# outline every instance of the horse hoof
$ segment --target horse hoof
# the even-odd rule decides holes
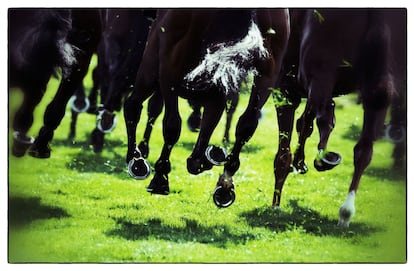
[[[144,158],[140,157],[138,158],[133,158],[128,164],[127,168],[129,175],[135,179],[140,180],[146,179],[150,174],[151,173],[151,169],[148,163]]]
[[[35,158],[46,159],[46,158],[50,158],[51,153],[51,149],[50,148],[48,145],[39,147],[37,144],[33,144],[30,148],[28,152],[29,155]]]
[[[306,164],[304,163],[302,164],[292,164],[290,167],[290,172],[294,173],[305,174],[308,172],[308,168]]]
[[[146,188],[147,192],[152,193],[150,194],[168,195],[170,191],[169,190],[169,186],[168,177],[164,176],[160,177],[156,173],[154,177],[151,181],[148,187]]]
[[[314,161],[314,167],[319,171],[324,171],[329,170],[340,164],[342,159],[340,155],[340,154],[333,152],[325,152],[327,153],[320,154]]]
[[[226,208],[233,204],[235,200],[236,195],[234,189],[235,188],[227,189],[226,189],[221,186],[217,186],[214,191],[213,196],[213,200],[216,206],[220,208]]]
[[[214,165],[219,166],[224,164],[228,155],[225,149],[224,148],[211,145],[209,146],[208,146],[205,152],[205,155],[208,161]]]
[[[90,106],[90,102],[88,98],[86,97],[83,99],[81,99],[75,95],[73,95],[68,102],[73,111],[77,112],[78,113],[82,113],[86,112],[89,108]]]
[[[20,157],[24,156],[26,152],[34,142],[34,138],[33,137],[29,137],[21,133],[17,132],[15,132],[13,136],[13,141],[12,154],[16,157]]]
[[[112,132],[115,128],[117,124],[117,119],[115,114],[105,109],[98,111],[97,119],[97,123],[96,125],[98,129],[102,132],[106,134]]]
[[[394,125],[388,124],[387,126],[386,124],[385,135],[385,139],[386,139],[395,144],[400,143],[404,141],[406,137],[406,131],[403,125]]]

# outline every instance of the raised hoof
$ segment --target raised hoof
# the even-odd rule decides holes
[[[216,206],[220,208],[226,208],[233,204],[235,200],[236,196],[234,189],[234,188],[227,189],[222,187],[223,186],[217,186],[214,191],[213,196],[213,200]]]
[[[155,174],[154,178],[151,181],[148,187],[146,188],[147,192],[154,194],[167,195],[169,194],[169,186],[168,177],[166,176],[161,176],[160,178],[158,174]]]
[[[88,110],[90,106],[90,102],[88,98],[86,97],[83,99],[80,98],[75,95],[73,95],[68,102],[73,111],[77,112],[78,113],[82,113],[88,111]]]
[[[138,148],[143,158],[147,158],[149,154],[149,147],[147,142],[141,141],[138,146]]]
[[[51,154],[51,150],[47,143],[47,145],[45,146],[38,146],[38,144],[34,143],[30,148],[28,152],[29,155],[35,158],[39,158],[43,159],[50,158]]]
[[[34,142],[34,138],[33,137],[29,137],[18,132],[15,132],[13,136],[13,141],[12,154],[16,157],[20,157],[24,156],[26,152]]]
[[[144,158],[140,157],[138,158],[133,158],[128,164],[127,168],[129,175],[135,179],[140,180],[146,179],[150,174],[151,173],[151,169],[148,163]]]
[[[208,161],[214,165],[219,166],[224,164],[228,155],[225,149],[224,148],[211,145],[209,146],[208,146],[205,152],[205,155]]]
[[[98,111],[96,126],[101,132],[106,134],[112,132],[116,127],[117,123],[117,119],[115,114],[105,109]]]
[[[319,171],[324,171],[329,170],[340,164],[342,159],[341,158],[340,154],[333,152],[325,152],[321,155],[317,155],[319,156],[314,160],[314,167]]]
[[[201,122],[201,115],[193,112],[189,117],[187,121],[187,123],[188,127],[191,132],[198,132],[200,130]]]
[[[406,137],[406,130],[404,126],[400,125],[395,125],[387,124],[385,130],[385,139],[386,139],[395,144],[400,143],[404,141]]]

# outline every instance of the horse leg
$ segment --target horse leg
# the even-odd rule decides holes
[[[146,179],[150,173],[150,167],[143,157],[140,151],[136,146],[136,130],[141,116],[142,108],[142,103],[152,94],[151,87],[155,83],[155,78],[149,83],[145,81],[145,77],[138,73],[137,78],[133,92],[124,102],[124,117],[127,133],[128,150],[126,156],[126,161],[129,174],[136,179]]]
[[[296,149],[294,155],[292,166],[299,174],[304,174],[309,170],[305,162],[305,156],[304,151],[307,138],[311,136],[313,129],[315,114],[311,107],[310,103],[306,103],[305,109],[303,113],[296,123],[296,127],[298,135],[298,144]]]
[[[371,161],[373,149],[373,143],[376,138],[376,134],[379,128],[383,126],[383,122],[385,118],[386,109],[379,111],[366,108],[364,112],[364,118],[363,127],[360,138],[354,149],[354,171],[351,184],[349,188],[347,197],[344,203],[339,210],[339,217],[338,226],[344,227],[348,227],[351,219],[355,213],[355,199],[358,187],[362,174]]]
[[[188,100],[188,102],[193,111],[190,115],[187,120],[187,125],[190,131],[195,132],[199,131],[201,123],[201,105],[197,102],[193,100]]]
[[[98,66],[94,68],[94,69],[92,73],[93,85],[91,90],[88,96],[88,98],[90,102],[90,106],[87,112],[91,114],[96,114],[97,110],[97,102],[99,91],[101,81],[100,76],[100,68],[98,63]]]
[[[169,188],[168,175],[171,170],[171,164],[169,159],[173,146],[175,145],[179,138],[181,130],[181,119],[178,110],[178,96],[168,95],[169,96],[164,98],[165,106],[165,112],[163,120],[163,130],[164,144],[162,149],[161,154],[156,163],[154,168],[155,172],[154,176],[147,188],[147,191],[154,194],[169,195]]]
[[[149,154],[149,142],[153,127],[154,124],[156,120],[161,113],[163,108],[164,103],[160,91],[156,90],[153,95],[149,100],[147,109],[148,111],[148,120],[147,122],[145,131],[142,139],[138,146],[138,148],[144,158],[147,158]]]
[[[242,147],[244,146],[253,135],[257,127],[261,109],[269,96],[271,92],[269,86],[275,85],[276,77],[261,76],[255,78],[255,83],[250,96],[249,103],[245,111],[239,119],[236,128],[236,139],[231,152],[229,156],[227,157],[223,172],[220,176],[215,189],[213,197],[214,203],[219,207],[228,207],[234,202],[235,198],[233,179],[234,174],[236,173],[240,166],[240,162],[239,158]]]
[[[292,157],[290,149],[290,145],[293,127],[294,119],[294,114],[300,102],[300,98],[299,100],[288,102],[287,104],[280,106],[276,106],[277,116],[279,131],[279,143],[278,150],[275,157],[274,162],[274,169],[275,183],[273,200],[272,202],[272,206],[278,208],[280,205],[282,191],[284,183],[290,171]]]
[[[228,99],[226,111],[226,119],[225,130],[223,138],[223,141],[224,145],[228,145],[230,141],[229,132],[233,116],[234,113],[237,107],[239,100],[239,94],[233,94],[235,95],[231,95],[230,99]]]
[[[76,89],[82,81],[88,70],[90,59],[92,55],[92,51],[88,52],[85,52],[82,56],[78,58],[78,63],[73,68],[71,73],[67,78],[63,78],[56,94],[52,101],[48,105],[44,114],[44,122],[43,126],[40,130],[38,136],[29,151],[30,155],[36,158],[49,158],[51,150],[50,151],[49,143],[53,137],[54,131],[59,125],[65,114],[66,105]]]
[[[14,117],[13,124],[13,131],[14,129],[13,139],[12,154],[17,157],[21,157],[24,156],[27,150],[34,142],[34,138],[27,135],[28,131],[32,125],[34,120],[33,113],[36,107],[40,102],[43,96],[44,90],[40,87],[38,88],[28,89],[24,89],[24,96],[22,104],[16,113]],[[45,85],[46,88],[46,82]]]
[[[221,117],[225,107],[225,98],[221,95],[217,95],[217,96],[209,98],[204,105],[204,108],[199,135],[196,143],[192,153],[187,160],[187,168],[188,172],[195,175],[212,168],[213,163],[218,165],[219,161],[213,161],[213,158],[208,159],[206,156],[206,150],[212,134],[216,127]],[[224,158],[220,160],[224,160]]]
[[[318,154],[314,161],[315,168],[319,171],[323,171],[331,169],[337,165],[341,162],[341,158],[340,154],[334,152],[330,152],[326,151],[328,139],[335,125],[335,113],[334,115],[335,104],[332,99],[331,102],[326,104],[324,112],[322,115],[317,117],[317,124],[319,131],[320,140],[318,146]]]
[[[76,126],[78,115],[79,113],[84,112],[88,110],[90,105],[88,100],[85,96],[83,83],[82,82],[76,90],[73,96],[69,99],[69,104],[71,108],[71,115],[70,130],[68,138],[68,140],[72,141],[75,138],[76,134]]]

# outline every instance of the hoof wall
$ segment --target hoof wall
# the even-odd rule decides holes
[[[154,177],[151,181],[148,187],[146,188],[147,192],[152,193],[150,194],[168,195],[170,192],[169,188],[169,184],[168,179],[164,178],[164,176],[160,177],[159,178],[157,174],[156,173]]]
[[[20,133],[19,132],[15,132],[13,140],[12,153],[15,157],[20,157],[24,156],[26,152],[32,145],[34,141],[34,138],[23,135]]]
[[[135,179],[140,180],[146,179],[150,174],[151,173],[151,169],[148,163],[144,158],[140,157],[138,158],[133,158],[128,164],[127,168],[129,175]]]
[[[116,128],[117,124],[117,119],[115,114],[105,109],[98,111],[96,126],[102,133],[107,134],[111,132]]]
[[[73,95],[68,102],[73,111],[77,112],[78,113],[82,113],[87,112],[90,106],[90,102],[88,98],[81,99],[75,95]]]
[[[49,147],[47,146],[40,148],[38,146],[34,145],[32,145],[28,152],[29,155],[35,158],[45,159],[50,158],[51,154],[51,151]]]
[[[236,195],[234,190],[233,188],[229,189],[226,189],[221,186],[217,186],[214,191],[213,196],[213,200],[216,206],[220,208],[226,208],[233,204],[235,200]]]
[[[323,157],[315,159],[314,161],[314,165],[317,170],[320,171],[324,171],[329,170],[340,164],[342,159],[340,155],[340,154],[333,152],[326,152],[323,156]]]
[[[219,165],[223,165],[228,155],[225,149],[221,147],[214,146],[210,145],[212,146],[208,146],[205,152],[205,155],[208,161],[214,165],[219,166]]]

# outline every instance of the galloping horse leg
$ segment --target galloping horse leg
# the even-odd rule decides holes
[[[239,158],[242,147],[244,146],[253,135],[258,125],[258,120],[260,116],[260,111],[264,104],[267,100],[271,92],[268,86],[274,85],[276,80],[275,76],[272,78],[263,76],[255,78],[255,83],[251,93],[249,103],[245,111],[239,119],[236,128],[236,139],[231,152],[226,161],[224,168],[223,174],[219,177],[213,197],[214,203],[219,207],[229,207],[234,201],[235,197],[233,179],[234,174],[236,173],[240,166],[240,162]]]
[[[26,134],[32,125],[34,120],[33,114],[35,107],[39,104],[42,99],[47,80],[45,80],[44,87],[35,87],[35,83],[30,88],[22,88],[23,90],[24,96],[22,104],[18,110],[15,114],[13,122],[13,128],[14,132],[13,139],[12,154],[17,157],[21,157],[24,156],[28,148],[33,144],[34,139]]]
[[[279,131],[279,141],[278,150],[275,156],[274,163],[275,186],[274,190],[274,194],[272,204],[273,207],[279,207],[281,199],[281,195],[283,186],[286,179],[290,171],[291,164],[292,160],[290,145],[293,127],[294,119],[294,114],[300,102],[300,97],[299,99],[293,100],[281,106],[276,106],[277,116]]]
[[[165,108],[165,112],[163,120],[163,130],[164,144],[162,149],[161,154],[156,163],[154,168],[155,172],[154,176],[147,188],[147,191],[154,194],[169,195],[169,188],[168,175],[171,170],[171,164],[169,159],[173,146],[175,145],[179,138],[181,130],[181,120],[178,109],[178,97],[173,95],[164,95]]]
[[[234,113],[237,107],[239,100],[239,94],[232,94],[228,99],[226,111],[226,121],[225,130],[223,138],[223,143],[226,145],[228,145],[230,141],[229,132],[233,116]]]
[[[161,94],[160,91],[156,90],[155,91],[151,98],[149,99],[148,104],[147,111],[148,109],[148,119],[143,137],[143,138],[139,144],[138,147],[141,153],[144,158],[147,158],[149,154],[149,142],[153,127],[154,124],[156,120],[161,113],[164,105],[163,99]]]
[[[88,98],[90,102],[90,106],[87,112],[91,114],[96,114],[97,110],[97,102],[99,91],[100,86],[101,82],[100,75],[100,67],[98,66],[96,66],[93,71],[92,74],[93,81],[93,85],[88,97]]]
[[[192,153],[187,160],[187,168],[188,172],[195,175],[207,170],[211,169],[213,165],[206,157],[206,150],[212,134],[218,123],[223,113],[225,106],[225,99],[222,94],[217,94],[216,97],[209,97],[203,105],[204,107],[203,115],[201,121],[201,125],[200,130],[197,141],[194,148]]]
[[[326,151],[327,147],[327,143],[330,135],[335,125],[335,116],[334,111],[335,107],[335,103],[332,99],[331,102],[326,103],[324,113],[320,116],[318,116],[316,120],[319,131],[319,135],[318,154],[314,161],[314,165],[317,170],[320,171],[328,170],[339,164],[341,160],[341,156],[337,153],[331,152]]]
[[[76,134],[76,126],[78,115],[79,113],[87,111],[89,108],[89,100],[86,99],[85,95],[85,91],[82,81],[81,83],[76,89],[74,94],[69,101],[69,103],[71,107],[71,114],[70,131],[68,136],[68,140],[72,141],[75,138]]]
[[[394,90],[394,80],[389,68],[390,67],[392,52],[390,48],[390,35],[388,27],[379,23],[377,27],[372,29],[367,35],[367,39],[363,45],[359,67],[361,84],[361,95],[364,111],[364,118],[362,130],[358,143],[354,146],[354,172],[346,200],[339,210],[339,215],[338,226],[348,227],[351,219],[355,213],[355,199],[358,187],[362,174],[371,161],[373,150],[373,144],[379,133],[383,128],[386,112],[390,101],[392,101],[392,94]]]
[[[354,148],[354,171],[351,184],[349,188],[347,197],[344,203],[340,208],[338,226],[344,227],[348,227],[351,219],[355,213],[355,200],[356,194],[361,177],[365,169],[371,161],[373,149],[373,144],[376,138],[376,133],[383,127],[386,111],[385,109],[379,111],[366,108],[364,112],[364,117],[363,128],[358,142]]]
[[[68,78],[63,78],[56,94],[54,98],[49,105],[48,105],[44,114],[44,125],[40,130],[38,136],[29,151],[30,155],[37,158],[49,158],[51,150],[50,151],[49,143],[53,137],[54,131],[59,125],[65,114],[66,105],[76,88],[83,79],[88,69],[89,64],[92,53],[91,51],[83,53],[82,57],[78,57],[78,62],[73,68],[72,72]]]
[[[301,174],[305,174],[308,170],[308,168],[305,162],[305,156],[304,151],[307,138],[310,137],[313,131],[314,120],[315,116],[315,112],[310,108],[310,104],[306,103],[305,109],[303,113],[296,123],[296,128],[298,135],[298,144],[296,149],[294,155],[292,166],[297,172]]]
[[[68,42],[80,49],[77,53],[77,63],[71,67],[71,71],[69,75],[62,78],[60,85],[56,94],[52,101],[48,106],[44,114],[44,122],[43,126],[40,130],[38,136],[29,151],[30,155],[37,158],[46,158],[50,157],[50,148],[48,145],[53,137],[54,131],[59,125],[64,116],[68,101],[87,73],[91,57],[96,50],[100,37],[101,32],[100,28],[99,13],[95,10],[72,10],[73,23],[72,24],[73,28],[68,37]]]
[[[199,131],[201,124],[201,106],[199,103],[199,102],[189,99],[188,102],[193,111],[190,115],[187,120],[187,125],[190,131],[195,132]]]

